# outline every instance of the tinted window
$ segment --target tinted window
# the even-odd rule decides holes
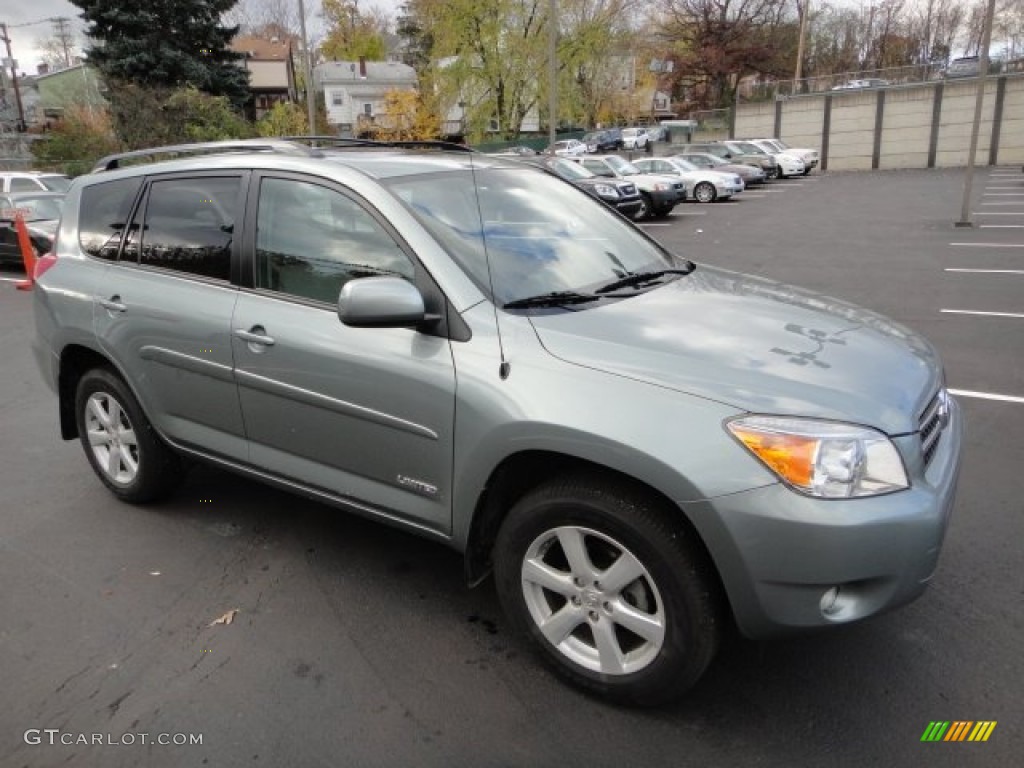
[[[240,184],[240,178],[199,177],[158,181],[151,185],[145,206],[145,224],[142,235],[139,260],[142,265],[163,268],[226,281],[230,279],[230,257],[234,226],[234,216]]]
[[[132,205],[142,184],[142,177],[90,185],[82,189],[79,213],[79,228],[80,246],[88,255],[103,259],[115,259]]]
[[[357,202],[338,192],[316,184],[291,180],[267,178],[261,182],[257,223],[256,286],[308,299],[334,304],[343,285],[350,279],[379,275],[398,275],[411,280],[414,276],[414,266],[387,231]]]
[[[40,184],[33,179],[22,177],[15,177],[10,180],[10,192],[29,191],[38,191],[42,188]]]

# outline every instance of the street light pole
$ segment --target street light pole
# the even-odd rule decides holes
[[[968,155],[960,220],[955,223],[957,227],[973,227],[970,215],[970,206],[977,148],[985,89],[988,80],[989,68],[989,51],[995,6],[995,0],[989,0],[983,31],[982,41],[979,53],[979,74],[977,86],[975,109]]]
[[[302,40],[305,78],[305,85],[308,119],[308,136],[316,136],[314,97],[315,93],[312,80],[311,55],[309,49],[305,17],[304,0],[298,0],[300,19],[300,28]]]
[[[557,111],[558,100],[557,95],[557,0],[550,0],[549,9],[548,63],[549,71],[549,103],[548,107],[549,119],[549,144],[553,145],[556,141]]]

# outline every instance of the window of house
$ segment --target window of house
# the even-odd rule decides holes
[[[79,242],[83,251],[94,258],[111,260],[116,258],[131,209],[144,180],[141,176],[86,186],[82,189],[79,217]]]
[[[363,107],[363,111],[364,115],[368,116],[372,116],[372,103],[364,103]]]
[[[344,101],[342,92],[332,92],[332,106],[342,106]]]
[[[230,279],[231,246],[234,232],[234,217],[241,183],[239,177],[198,177],[158,181],[151,184],[144,207],[145,222],[137,251],[140,265],[173,270],[226,281]],[[138,229],[133,223],[132,240],[136,237]]]
[[[384,275],[396,275],[412,280],[415,274],[414,265],[391,236],[358,202],[336,191],[317,184],[287,179],[266,178],[261,182],[257,218],[256,287],[263,288],[334,305],[344,284],[354,278]]]

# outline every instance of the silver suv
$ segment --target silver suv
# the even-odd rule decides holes
[[[126,157],[112,157],[71,186],[54,250],[37,269],[35,352],[44,377],[58,396],[61,435],[79,439],[98,478],[121,500],[147,503],[172,490],[188,461],[203,460],[434,539],[462,551],[471,584],[493,572],[506,614],[557,672],[584,688],[620,701],[653,703],[681,694],[701,676],[732,623],[748,636],[846,624],[911,600],[922,592],[935,567],[954,497],[961,443],[960,409],[947,395],[936,351],[920,336],[873,313],[799,289],[695,264],[668,251],[596,199],[543,171],[443,144],[308,146],[294,140],[176,148],[181,158],[121,168]]]

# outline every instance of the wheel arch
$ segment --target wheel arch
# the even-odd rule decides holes
[[[95,349],[78,343],[65,345],[60,354],[58,376],[58,397],[61,437],[65,440],[72,440],[79,437],[75,408],[75,400],[78,383],[87,371],[97,368],[106,368],[112,371],[127,383],[127,380],[110,359]],[[129,389],[134,389],[129,385]]]
[[[464,551],[465,574],[469,585],[477,585],[491,573],[491,554],[500,526],[511,508],[528,492],[554,477],[571,474],[600,476],[603,481],[623,485],[651,499],[654,504],[665,510],[676,524],[683,526],[707,559],[724,599],[728,601],[716,563],[703,538],[686,512],[665,493],[649,483],[630,475],[592,460],[550,450],[526,450],[506,457],[493,469],[477,500]]]

